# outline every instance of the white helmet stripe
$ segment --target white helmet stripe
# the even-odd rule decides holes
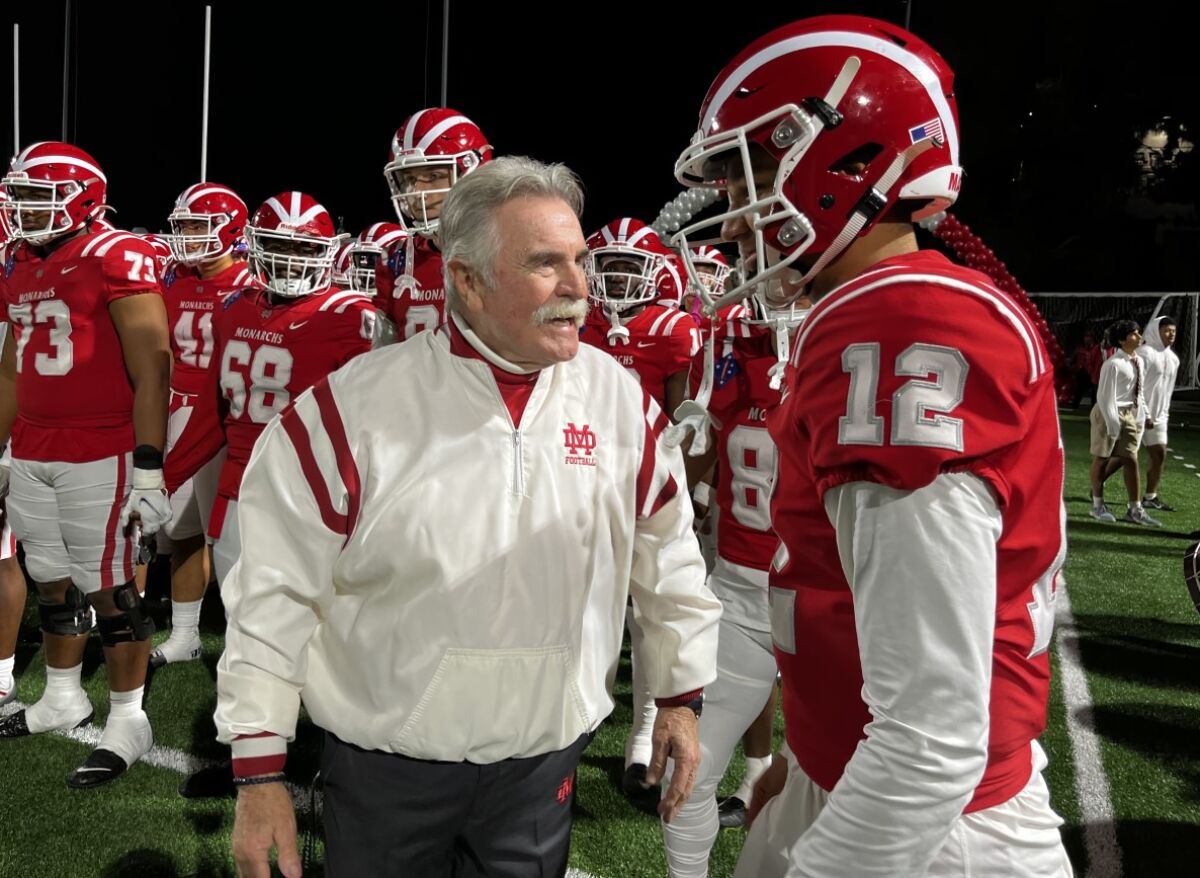
[[[614,243],[616,239],[607,225],[601,229],[601,233],[605,239],[605,243],[610,245]]]
[[[82,168],[96,175],[103,182],[108,182],[105,176],[99,168],[87,162],[71,157],[54,155],[34,158],[20,162],[13,161],[13,170],[24,171],[42,165],[54,163],[67,164]]]
[[[626,238],[626,244],[629,246],[633,246],[653,233],[653,228],[646,226]]]
[[[924,86],[939,115],[950,152],[951,163],[958,164],[958,134],[953,115],[943,93],[937,76],[924,61],[892,42],[864,34],[835,31],[823,31],[789,38],[764,48],[741,64],[727,79],[718,91],[701,121],[700,131],[707,133],[715,117],[736,89],[753,73],[765,64],[789,53],[815,47],[833,45],[869,51],[888,58],[905,69]]]
[[[427,110],[421,110],[410,118],[409,122],[405,129],[403,147],[406,150],[413,148],[413,136],[420,118],[424,115]]]
[[[621,219],[617,235],[619,238],[624,239],[628,236],[628,229],[631,219],[632,218],[627,217]]]
[[[300,212],[301,206],[301,193],[298,191],[292,191],[290,194],[290,204],[289,215],[294,216]]]
[[[276,197],[272,196],[265,202],[265,206],[270,207],[277,215],[281,220],[286,219],[289,215],[283,206]]]
[[[232,194],[231,190],[220,186],[209,186],[209,187],[189,192],[186,197],[186,205],[190,207],[198,199],[210,194]]]
[[[444,120],[436,125],[428,132],[421,139],[416,147],[423,152],[432,144],[434,140],[450,128],[460,124],[471,124],[469,119],[464,116],[459,115],[455,115]]]

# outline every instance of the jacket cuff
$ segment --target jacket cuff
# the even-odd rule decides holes
[[[231,744],[233,773],[235,777],[245,777],[282,772],[286,763],[287,743],[284,738],[269,732],[265,732],[252,735],[242,735],[235,737]]]
[[[655,704],[657,708],[664,708],[681,707],[686,706],[691,702],[702,696],[703,692],[703,688],[695,690],[672,697],[666,698],[655,698]]]

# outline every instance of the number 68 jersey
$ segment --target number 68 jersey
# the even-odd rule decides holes
[[[1004,802],[1027,784],[1031,771],[1030,743],[1044,729],[1049,681],[1048,645],[1052,628],[1054,591],[1065,554],[1063,460],[1051,363],[1035,326],[1023,309],[979,272],[953,265],[937,252],[923,251],[887,260],[828,294],[815,306],[795,337],[782,404],[767,419],[779,452],[779,473],[773,497],[772,520],[782,544],[771,573],[773,635],[784,682],[784,708],[789,743],[806,774],[827,791],[837,783],[872,718],[862,699],[863,681],[854,603],[823,497],[840,484],[867,481],[908,492],[923,488],[943,473],[970,472],[988,485],[1003,519],[994,571],[980,571],[980,581],[996,584],[987,768],[968,812]],[[920,582],[905,577],[905,557],[881,559],[916,608],[924,607]],[[935,556],[939,546],[915,539],[905,551]],[[968,570],[952,574],[965,590],[977,586]],[[923,611],[933,625],[937,607]]]
[[[0,290],[15,342],[17,415],[12,432],[13,454],[17,459],[77,463],[102,459],[131,451],[134,444],[132,417],[133,396],[119,336],[107,308],[120,298],[143,294],[161,295],[152,245],[132,233],[93,226],[93,231],[69,239],[44,256],[24,243],[15,242],[5,247]]]
[[[357,355],[371,349],[378,336],[377,314],[369,298],[359,292],[330,288],[318,293],[289,300],[271,300],[265,292],[250,288],[227,296],[219,305],[214,322],[214,350],[196,408],[182,435],[166,457],[165,477],[168,489],[173,492],[216,454],[224,443],[228,454],[219,477],[217,492],[222,498],[237,499],[243,472],[258,438],[265,426],[300,394]]]

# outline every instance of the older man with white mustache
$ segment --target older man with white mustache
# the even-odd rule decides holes
[[[327,874],[549,876],[566,874],[575,767],[597,726],[610,712],[628,595],[646,633],[640,653],[660,707],[650,774],[657,781],[671,757],[675,773],[659,810],[668,821],[690,794],[699,758],[696,720],[704,686],[714,679],[719,604],[706,586],[680,454],[660,439],[668,420],[631,377],[606,353],[578,344],[586,307],[580,186],[566,167],[512,157],[497,159],[460,181],[449,195],[440,221],[449,317],[446,326],[355,360],[303,395],[260,438],[242,484],[242,556],[222,591],[228,616],[227,646],[218,669],[218,739],[232,745],[239,796],[232,848],[241,876],[266,876],[272,846],[284,876],[299,876],[294,816],[282,769],[301,703],[326,734],[322,765]]]

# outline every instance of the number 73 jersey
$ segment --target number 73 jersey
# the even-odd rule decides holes
[[[141,294],[161,295],[154,253],[149,243],[132,234],[107,227],[68,240],[43,257],[23,243],[10,244],[4,251],[0,289],[15,343],[17,416],[12,435],[14,456],[24,460],[86,462],[132,451],[134,441],[132,419],[133,392],[126,370],[122,346],[108,309],[118,299]]]
[[[853,601],[823,497],[838,484],[869,481],[900,490],[919,490],[944,473],[968,472],[987,483],[1003,518],[995,569],[973,581],[970,571],[948,571],[966,589],[994,581],[998,590],[993,646],[988,770],[968,811],[1002,802],[1029,781],[1029,743],[1044,729],[1049,677],[1047,650],[1052,626],[1054,589],[1064,557],[1063,460],[1051,363],[1035,326],[1023,309],[979,272],[953,265],[937,252],[923,251],[888,260],[825,296],[813,309],[795,337],[782,404],[767,420],[779,451],[779,473],[773,497],[772,520],[783,546],[771,573],[773,631],[784,682],[784,703],[790,744],[808,775],[827,790],[836,783],[871,719],[860,694],[863,687]],[[921,583],[905,578],[905,557],[882,559],[917,609],[922,603]],[[939,547],[915,539],[907,552],[936,555]]]

